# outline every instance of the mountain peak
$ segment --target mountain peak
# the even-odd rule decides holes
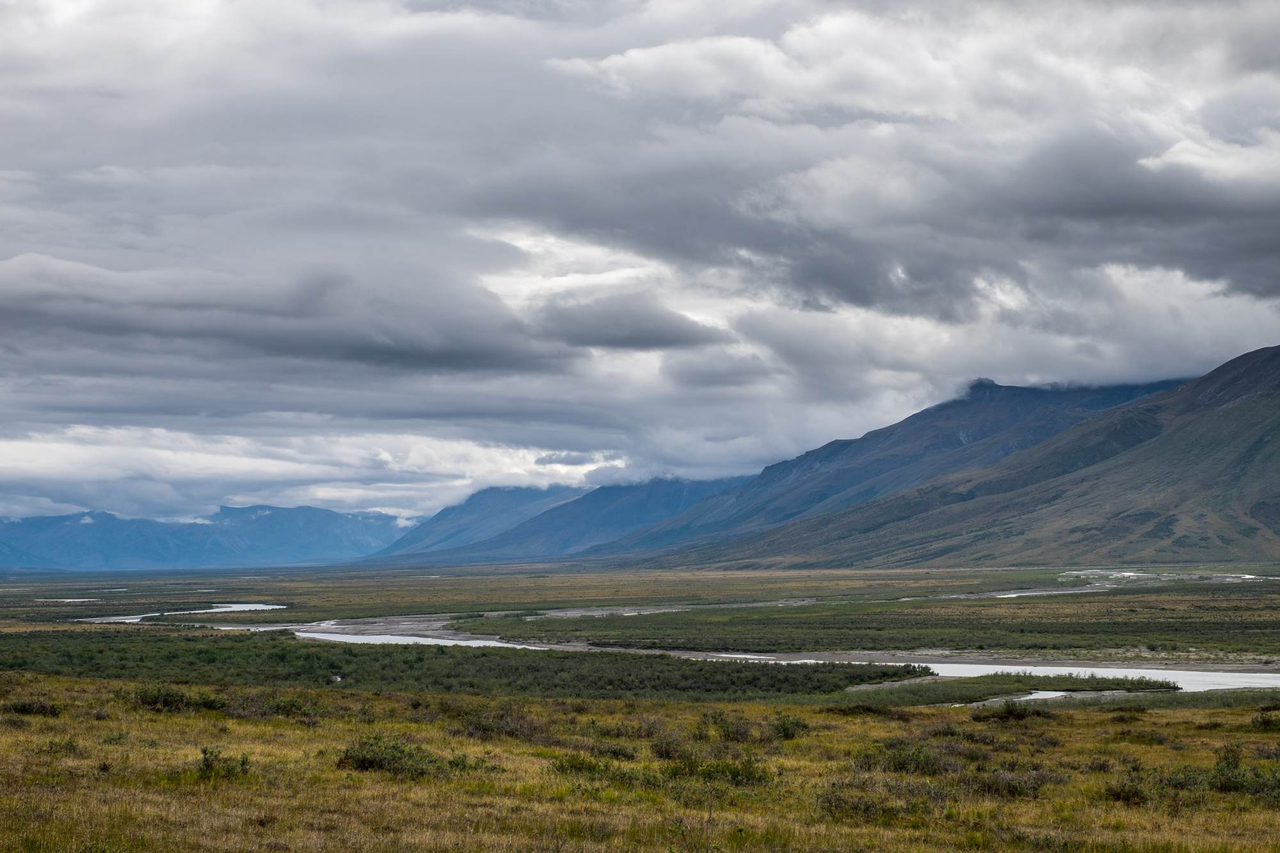
[[[1189,383],[1184,389],[1186,401],[1184,407],[1186,411],[1226,407],[1260,395],[1280,392],[1280,346],[1274,346],[1246,353],[1222,365],[1204,376]]]

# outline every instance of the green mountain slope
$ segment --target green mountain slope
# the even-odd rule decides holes
[[[713,480],[689,480],[674,478],[660,478],[637,484],[603,486],[592,490],[574,500],[560,504],[485,541],[463,548],[376,558],[378,562],[411,561],[457,564],[551,559],[576,555],[596,545],[611,541],[671,516],[713,495],[741,484],[744,478],[728,478]]]
[[[1183,386],[1104,413],[986,468],[960,473],[852,509],[792,522],[755,536],[680,552],[662,562],[697,563],[779,560],[809,565],[1002,564],[1095,564],[1267,560],[1280,559],[1280,346],[1247,354]]]
[[[374,556],[379,557],[416,554],[466,547],[494,537],[543,512],[584,495],[590,489],[565,486],[551,486],[547,488],[521,487],[490,487],[472,494],[463,503],[443,509]]]
[[[1039,443],[1110,408],[1177,386],[1182,380],[1098,388],[1002,386],[988,380],[978,380],[960,398],[931,407],[890,426],[867,433],[860,439],[835,441],[788,461],[773,464],[742,485],[710,498],[669,519],[592,551],[601,554],[663,549],[679,544],[698,543],[743,536],[795,519],[821,515],[875,500],[954,472],[984,467]]]

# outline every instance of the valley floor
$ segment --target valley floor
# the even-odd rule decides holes
[[[442,695],[166,686],[11,674],[4,678],[0,738],[0,850],[105,850],[314,851],[325,850],[952,850],[958,849],[1175,850],[1274,850],[1280,792],[1280,719],[1255,707],[1158,710],[1095,708],[1035,712],[939,707],[889,711],[851,705],[839,713],[807,706],[602,700],[510,700]]]
[[[833,573],[509,574],[478,577],[340,576],[317,572],[251,578],[228,575],[10,579],[0,587],[0,851],[229,850],[233,851],[420,850],[1274,850],[1280,821],[1280,690],[1177,692],[1157,681],[1010,674],[938,679],[912,664],[924,655],[1008,661],[1131,654],[1275,672],[1280,598],[1275,568],[1258,567],[1249,583],[1222,580],[1213,567],[1162,571],[1160,579],[1100,589],[1062,569],[884,574]],[[76,619],[208,608],[231,601],[284,605],[269,618],[365,619],[443,612],[468,631],[560,633],[571,638],[699,648],[821,648],[895,647],[915,650],[886,665],[825,664],[792,666],[643,654],[312,642],[283,631],[216,630],[161,624],[92,624]],[[608,615],[545,618],[553,608],[624,608]],[[1073,594],[993,598],[1059,584]],[[264,613],[221,611],[219,621],[263,621]],[[1006,697],[1060,694],[1076,698],[1007,703]]]

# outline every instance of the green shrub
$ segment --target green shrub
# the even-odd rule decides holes
[[[972,720],[980,722],[1016,722],[1023,721],[1033,718],[1051,718],[1055,716],[1052,712],[1042,708],[1033,706],[1026,702],[1006,701],[995,706],[987,706],[974,709],[971,714]]]
[[[716,730],[723,740],[733,743],[748,743],[753,739],[754,728],[750,720],[740,714],[730,714],[720,709],[704,712],[700,721],[700,725]]]
[[[361,739],[345,749],[338,761],[338,767],[361,771],[382,771],[401,779],[419,779],[440,773],[446,766],[440,757],[404,739],[382,735],[372,735]]]
[[[194,695],[175,687],[163,684],[153,684],[135,688],[128,700],[136,708],[158,712],[183,712],[203,710],[221,710],[226,706],[223,699],[205,692]]]
[[[769,729],[774,736],[781,740],[792,740],[809,730],[810,726],[804,719],[790,714],[780,714],[769,722]]]
[[[1062,778],[1052,773],[1044,771],[1029,771],[997,770],[989,773],[974,774],[965,780],[967,787],[982,794],[1005,799],[1033,799],[1039,796],[1042,788],[1047,785],[1061,782]]]
[[[307,699],[294,695],[283,695],[277,691],[268,690],[241,693],[226,701],[223,708],[228,716],[241,719],[264,719],[274,716],[279,716],[302,720],[314,720],[320,713],[319,707],[314,699]]]
[[[639,755],[635,748],[625,744],[606,742],[593,742],[588,747],[589,752],[595,755],[623,761],[634,761]]]
[[[75,738],[69,736],[61,739],[50,739],[41,749],[42,752],[50,754],[69,756],[79,756],[84,754],[84,750]]]
[[[442,713],[457,720],[459,733],[472,738],[487,740],[502,737],[537,742],[545,739],[545,726],[538,718],[534,717],[522,703],[514,700],[504,700],[496,702],[479,700],[470,702],[442,701],[440,707]]]
[[[1104,797],[1114,801],[1136,806],[1145,804],[1152,798],[1148,782],[1140,773],[1130,773],[1120,779],[1107,781],[1103,790]]]
[[[1264,710],[1252,718],[1251,725],[1256,729],[1263,731],[1275,731],[1280,729],[1280,718],[1278,718],[1268,711]]]
[[[5,702],[4,710],[15,714],[41,716],[54,718],[60,716],[64,709],[62,705],[42,697],[31,697]]]
[[[551,767],[556,772],[567,775],[582,775],[594,777],[600,777],[607,776],[612,769],[612,763],[605,759],[597,758],[577,753],[566,753],[555,758],[552,762]]]
[[[852,764],[855,770],[900,773],[915,775],[932,776],[957,772],[964,766],[953,757],[953,753],[966,751],[961,744],[952,744],[950,748],[943,748],[947,745],[932,746],[928,741],[904,738],[890,738],[875,748],[864,751],[854,757]],[[969,746],[985,757],[987,751]]]
[[[890,824],[903,814],[903,808],[879,791],[849,782],[835,782],[819,795],[818,804],[820,810],[834,820],[858,824]]]
[[[822,709],[826,712],[842,716],[852,717],[871,716],[904,722],[912,718],[910,713],[898,707],[865,703],[849,703],[828,706]]]
[[[772,776],[767,767],[753,756],[746,755],[739,758],[705,762],[696,768],[696,775],[706,781],[725,782],[734,786],[751,786],[763,784],[771,780]]]
[[[202,747],[200,759],[197,766],[197,776],[204,781],[210,781],[241,778],[248,775],[250,770],[250,760],[247,754],[241,754],[238,758],[224,757],[219,749],[210,747]]]
[[[670,732],[662,732],[653,738],[650,744],[650,749],[656,758],[664,760],[687,760],[696,756],[696,749],[693,744]]]

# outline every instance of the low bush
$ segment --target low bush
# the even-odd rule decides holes
[[[228,716],[240,719],[264,719],[275,716],[286,717],[302,721],[313,720],[320,715],[320,709],[314,698],[306,698],[296,695],[286,695],[276,691],[269,690],[238,693],[224,701],[223,709]]]
[[[1280,730],[1280,717],[1274,716],[1270,711],[1262,710],[1257,715],[1252,718],[1251,723],[1252,727],[1261,731],[1275,731]]]
[[[705,781],[724,782],[734,786],[751,786],[760,785],[770,781],[772,775],[766,766],[750,754],[738,758],[705,762],[696,768],[694,774]]]
[[[1086,771],[1092,773],[1108,773],[1114,771],[1114,762],[1110,759],[1104,756],[1095,756],[1088,761],[1085,766]]]
[[[241,754],[238,758],[224,757],[219,749],[210,747],[201,747],[201,755],[197,767],[197,776],[204,781],[211,781],[241,778],[248,775],[250,771],[250,760],[247,754]]]
[[[1006,701],[994,706],[985,706],[973,709],[971,716],[973,720],[979,722],[1018,722],[1036,718],[1051,718],[1055,716],[1053,712],[1046,709],[1034,706],[1026,702]]]
[[[338,760],[338,767],[361,771],[384,771],[397,778],[415,780],[440,773],[447,765],[439,756],[402,738],[380,735],[372,735],[361,739],[346,748]]]
[[[41,748],[41,752],[49,754],[68,756],[79,756],[84,754],[84,750],[75,738],[69,736],[61,739],[51,739]]]
[[[503,700],[495,702],[477,700],[460,702],[442,702],[440,707],[441,713],[458,721],[458,733],[476,739],[487,740],[503,737],[540,743],[546,739],[545,727],[541,720],[532,715],[522,703],[512,700]]]
[[[696,750],[695,746],[679,736],[669,732],[663,732],[654,737],[649,745],[654,757],[662,760],[683,761],[688,760],[696,756]]]
[[[225,706],[225,701],[221,698],[206,692],[191,694],[179,688],[162,684],[153,684],[135,688],[126,700],[136,708],[158,712],[184,712],[204,710],[222,710]]]
[[[882,750],[864,752],[854,759],[853,765],[857,770],[890,772],[929,776],[955,772],[962,768],[962,764],[953,757],[945,755],[925,742],[916,742],[894,739],[885,743]]]
[[[851,786],[847,783],[835,783],[826,789],[819,797],[818,803],[820,810],[833,819],[857,824],[888,823],[898,817],[902,810],[899,806],[863,789]]]
[[[606,742],[592,742],[587,748],[590,754],[622,761],[634,761],[638,756],[638,751],[633,747],[622,743]]]
[[[987,773],[970,774],[963,783],[971,790],[984,795],[1005,799],[1033,799],[1039,797],[1042,789],[1047,785],[1061,782],[1063,778],[1053,773],[1040,770],[1025,771],[1007,770],[997,770]]]
[[[769,729],[773,736],[781,740],[793,740],[809,730],[811,726],[804,719],[790,714],[780,714],[769,722]]]
[[[64,709],[62,705],[42,697],[28,697],[7,702],[3,705],[5,710],[13,714],[53,717],[59,717]]]
[[[1114,801],[1136,806],[1146,804],[1151,798],[1151,793],[1147,779],[1140,774],[1132,772],[1119,779],[1109,780],[1104,784],[1103,793],[1104,798]]]
[[[598,758],[577,753],[566,753],[553,759],[551,766],[554,771],[566,775],[582,775],[594,777],[606,776],[612,770],[613,764],[606,759]]]
[[[754,727],[749,719],[740,714],[730,714],[720,709],[704,712],[700,721],[700,726],[715,730],[723,740],[732,743],[748,743],[753,739]]]
[[[849,717],[871,716],[903,722],[911,719],[911,714],[899,707],[866,703],[849,703],[827,706],[823,710],[829,713]]]

